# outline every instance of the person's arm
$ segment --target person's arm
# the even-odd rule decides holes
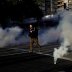
[[[32,29],[30,29],[31,34],[32,33]]]
[[[35,32],[35,27],[32,29],[30,29],[31,34],[34,30]]]

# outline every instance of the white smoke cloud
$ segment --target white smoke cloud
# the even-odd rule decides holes
[[[12,42],[14,42],[16,37],[21,33],[22,29],[21,29],[18,27],[13,27],[11,28],[6,28],[4,31],[1,27],[0,30],[0,47],[3,47],[8,45]]]
[[[13,28],[8,28],[4,29],[0,28],[0,47],[4,47],[9,45],[13,46],[11,45],[25,44],[29,44],[29,38],[28,34],[24,34],[19,37],[17,36],[19,36],[22,31],[22,29],[18,27],[11,27]],[[43,45],[48,44],[48,43],[57,41],[59,39],[60,33],[61,32],[59,27],[55,28],[45,29],[41,29],[41,31],[44,33],[39,34],[39,41],[40,45]],[[18,37],[18,38],[17,40],[16,37]]]
[[[59,40],[60,34],[61,32],[60,27],[56,27],[58,28],[51,28],[44,30],[44,32],[40,35],[39,36],[39,41],[40,45],[45,45],[52,42],[57,42],[55,41]]]
[[[64,55],[68,54],[68,50],[71,49],[72,49],[72,48],[68,48],[68,46],[72,47],[72,12],[68,11],[65,11],[63,14],[63,18],[60,22],[61,27],[62,31],[61,34],[61,38],[63,38],[63,42],[62,42],[60,47],[58,49],[56,48],[55,47],[53,55],[54,57],[54,63],[55,65],[58,58],[62,58]]]
[[[55,65],[58,58],[62,58],[63,56],[67,54],[68,50],[67,45],[65,43],[66,46],[62,45],[64,46],[61,45],[58,49],[56,48],[54,48],[54,54],[53,52],[54,62]]]

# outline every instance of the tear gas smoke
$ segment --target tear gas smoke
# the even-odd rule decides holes
[[[22,43],[22,40],[24,43],[23,39],[24,40],[28,37],[25,36],[19,37],[17,41],[16,38],[17,37],[18,37],[22,31],[22,29],[18,27],[11,27],[13,28],[8,28],[4,29],[0,28],[0,47],[2,47],[10,45]],[[26,38],[25,39],[25,37],[26,37]]]
[[[63,38],[63,40],[60,47],[58,49],[56,48],[55,47],[53,55],[54,57],[54,63],[55,65],[58,58],[62,58],[63,56],[68,54],[68,50],[70,49],[71,51],[71,48],[68,48],[69,46],[72,47],[71,43],[72,45],[72,12],[68,11],[65,11],[63,14],[63,19],[60,21],[60,25],[62,26],[60,26],[62,30],[61,34],[61,38]]]
[[[58,58],[62,58],[63,56],[67,54],[68,50],[67,46],[62,45],[57,49],[58,48],[54,48],[54,54],[53,52],[54,59],[54,63],[55,65]]]
[[[15,27],[3,29],[0,27],[0,47],[4,47],[9,45],[13,46],[12,45],[24,44],[27,44],[28,46],[29,40],[28,33],[21,35],[20,35],[22,31],[22,29],[17,26],[18,27]],[[41,28],[39,32],[39,41],[40,45],[45,45],[51,42],[56,42],[60,37],[60,35],[61,31],[59,25],[56,29],[56,27],[45,29]],[[58,19],[57,18],[57,20],[58,20]]]
[[[52,42],[56,42],[59,38],[61,30],[60,31],[60,27],[56,28],[52,27],[54,28],[45,29],[43,33],[39,35],[39,41],[40,45],[45,45]]]
[[[25,44],[29,44],[29,39],[28,34],[26,34],[20,35],[22,31],[22,29],[18,27],[15,27],[3,29],[0,27],[0,47],[4,47],[10,45],[12,46],[13,45]],[[41,29],[40,32],[39,37],[39,41],[40,45],[44,45],[50,43],[48,42],[53,42],[57,41],[60,35],[60,28],[51,28],[49,29]]]

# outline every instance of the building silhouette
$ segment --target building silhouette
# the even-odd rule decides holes
[[[40,0],[43,1],[39,4],[39,8],[43,11],[44,16],[45,15],[55,14],[56,13],[58,9],[63,8],[64,4],[63,0]]]

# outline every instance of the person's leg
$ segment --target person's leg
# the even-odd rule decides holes
[[[32,52],[33,42],[33,38],[30,38],[30,52]]]
[[[35,43],[36,45],[39,49],[40,52],[40,48],[41,48],[38,41],[38,38],[33,39],[35,40]]]

